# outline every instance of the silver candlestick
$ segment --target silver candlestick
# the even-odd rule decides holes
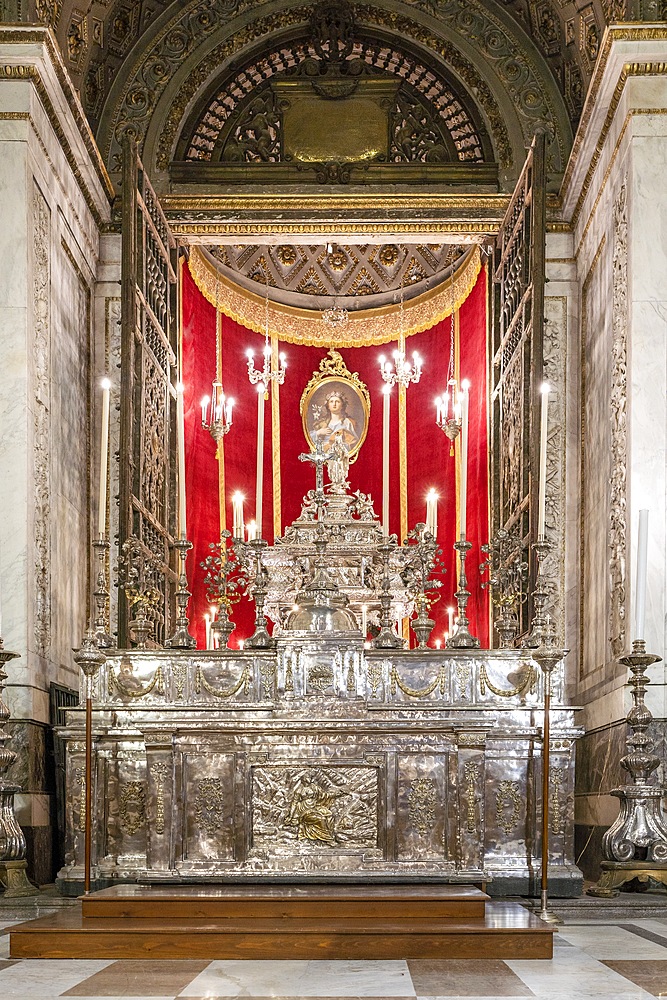
[[[81,646],[74,656],[74,660],[85,676],[85,810],[84,833],[84,894],[90,893],[92,850],[92,780],[93,776],[92,757],[92,704],[94,681],[106,658],[97,646],[93,629],[89,627]]]
[[[268,575],[262,560],[262,553],[268,544],[265,539],[257,538],[246,543],[253,555],[255,564],[253,587],[253,598],[255,605],[255,630],[252,636],[245,641],[245,648],[273,649],[277,643],[269,633],[267,627],[267,620],[264,614],[264,606],[267,594],[267,587]]]
[[[602,851],[605,860],[601,863],[602,874],[597,884],[588,891],[590,895],[605,897],[617,896],[620,885],[636,879],[644,883],[651,879],[660,882],[667,887],[667,827],[662,810],[662,799],[666,793],[665,787],[649,783],[652,774],[660,765],[659,757],[652,753],[653,743],[647,732],[653,717],[645,702],[645,690],[650,682],[645,670],[652,664],[660,661],[662,657],[646,652],[644,639],[635,639],[631,652],[619,660],[630,668],[631,676],[629,682],[633,703],[626,719],[632,732],[627,739],[628,753],[620,759],[620,764],[629,774],[631,779],[626,785],[610,792],[620,800],[619,814],[602,838]]]
[[[533,543],[532,548],[536,554],[537,564],[537,572],[534,592],[532,596],[533,602],[533,613],[530,631],[521,644],[525,648],[536,648],[541,645],[545,629],[548,623],[548,614],[546,608],[549,596],[546,586],[546,559],[551,549],[551,545],[545,536],[540,536],[537,541]]]
[[[193,547],[193,543],[183,537],[174,541],[174,546],[178,551],[179,566],[178,587],[176,594],[177,612],[174,633],[165,643],[166,647],[188,649],[196,646],[196,640],[189,632],[189,620],[187,616],[187,607],[191,594],[188,588],[188,582],[186,570],[187,553]]]
[[[467,579],[465,569],[466,555],[473,545],[462,536],[459,541],[454,543],[454,547],[459,555],[459,571],[458,588],[454,596],[457,600],[458,616],[455,632],[449,636],[446,644],[447,648],[479,648],[480,640],[469,632],[469,621],[466,615],[467,605],[471,594],[467,589]]]
[[[115,645],[113,637],[109,633],[109,593],[107,585],[107,560],[110,544],[106,538],[99,537],[92,542],[97,554],[97,562],[98,566],[96,580],[96,588],[93,594],[95,600],[97,611],[95,622],[95,641],[99,648],[110,648]]]
[[[560,919],[548,907],[549,818],[550,766],[550,721],[552,674],[568,651],[557,646],[555,629],[550,615],[545,612],[543,618],[542,644],[533,652],[533,657],[538,664],[543,674],[544,700],[542,743],[542,798],[541,821],[541,907],[539,915],[545,922],[559,923]]]
[[[6,773],[17,758],[16,753],[5,745],[10,738],[4,727],[11,715],[3,697],[4,686],[8,676],[4,668],[7,662],[20,654],[6,650],[0,637],[0,874],[5,885],[3,898],[24,897],[38,894],[38,890],[27,879],[26,843],[24,835],[16,819],[14,808],[14,796],[21,790],[20,786],[6,779]]]
[[[397,633],[393,626],[393,620],[391,616],[391,582],[389,562],[390,558],[396,547],[396,536],[392,535],[376,547],[382,561],[382,569],[380,603],[381,608],[380,617],[380,631],[372,642],[373,649],[403,648],[403,640]]]

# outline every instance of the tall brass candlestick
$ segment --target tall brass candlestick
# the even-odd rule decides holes
[[[85,810],[84,833],[84,893],[89,895],[91,882],[92,840],[92,698],[94,681],[102,665],[106,662],[106,657],[96,645],[94,631],[90,626],[83,640],[81,648],[74,654],[74,660],[85,675]]]

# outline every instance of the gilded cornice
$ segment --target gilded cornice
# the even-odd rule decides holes
[[[428,209],[443,211],[486,212],[494,219],[503,217],[509,203],[509,195],[503,194],[476,195],[453,195],[446,193],[394,192],[329,194],[311,193],[296,193],[278,194],[257,192],[226,195],[164,195],[159,198],[164,211],[176,216],[181,212],[230,212],[243,211],[254,212],[297,211],[302,217],[305,212],[360,210],[368,211],[389,210],[401,210],[410,211]]]
[[[588,133],[593,115],[598,103],[598,99],[614,44],[624,41],[632,42],[641,41],[667,41],[667,24],[659,23],[650,25],[638,23],[626,23],[608,27],[605,32],[593,75],[569,159],[564,173],[561,189],[563,201],[570,185]],[[664,63],[626,63],[623,67],[616,86],[603,127],[600,138],[602,144],[609,128],[626,82],[629,76],[638,75],[657,75],[640,71],[641,66],[664,66]],[[591,172],[589,168],[586,179]]]
[[[63,62],[55,36],[50,28],[40,27],[6,26],[0,29],[0,45],[36,44],[44,45],[81,139],[89,155],[91,164],[109,201],[115,197],[114,188],[78,97]],[[0,79],[29,79],[33,81],[53,127],[62,145],[69,164],[86,196],[86,200],[97,220],[98,210],[93,208],[90,202],[91,196],[76,164],[76,158],[65,135],[41,74],[36,66],[7,64],[0,67]]]
[[[472,291],[481,268],[480,249],[475,247],[451,279],[404,303],[402,320],[400,304],[350,312],[348,321],[337,333],[321,321],[319,311],[297,308],[269,301],[269,334],[285,342],[309,346],[354,347],[385,343],[396,338],[401,330],[408,336],[428,329],[451,314],[452,308],[458,309]],[[223,313],[244,326],[259,333],[265,333],[266,303],[264,296],[243,288],[222,274],[197,247],[192,247],[188,267],[197,286],[206,299]]]
[[[203,222],[175,219],[168,219],[174,236],[186,238],[192,242],[210,243],[220,239],[240,238],[244,242],[249,238],[256,241],[257,237],[307,237],[316,236],[329,238],[343,236],[351,238],[381,236],[385,241],[400,236],[422,237],[429,236],[437,237],[439,242],[452,241],[458,236],[463,243],[468,238],[485,238],[498,232],[501,223],[451,222],[436,223],[415,221],[406,223],[384,222],[336,223],[332,225],[331,221],[307,223],[245,222]]]

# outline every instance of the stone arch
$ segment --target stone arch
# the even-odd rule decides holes
[[[535,45],[497,3],[474,0],[444,0],[436,6],[386,0],[353,5],[358,31],[381,32],[421,53],[423,58],[449,74],[467,94],[491,137],[501,167],[500,184],[506,190],[513,185],[534,132],[541,128],[548,133],[548,168],[553,186],[557,186],[572,142],[571,129],[565,104],[549,69]],[[231,17],[229,0],[207,0],[204,4],[193,2],[175,12],[172,6],[157,20],[151,36],[126,59],[127,70],[113,83],[100,120],[98,140],[110,172],[118,176],[121,135],[128,132],[137,138],[145,164],[160,190],[168,185],[164,164],[173,155],[184,121],[231,63],[241,66],[254,51],[278,46],[306,28],[314,6],[297,0],[274,0],[260,6],[236,4]],[[507,137],[507,150],[500,149],[503,132]]]

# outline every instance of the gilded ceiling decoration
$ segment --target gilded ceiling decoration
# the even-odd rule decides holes
[[[267,285],[271,301],[299,308],[322,310],[331,305],[333,301],[349,310],[368,309],[397,304],[402,293],[405,302],[418,296],[446,280],[456,268],[463,265],[470,255],[470,248],[457,244],[397,244],[341,245],[333,243],[326,245],[238,245],[208,246],[204,252],[211,262],[213,257],[220,268],[220,273],[244,288],[263,295]]]
[[[181,138],[175,159],[256,163],[279,162],[284,159],[281,140],[282,123],[281,98],[293,101],[290,85],[302,80],[310,82],[316,94],[325,88],[325,95],[343,102],[357,93],[365,77],[396,79],[400,81],[391,98],[388,159],[393,162],[440,162],[444,161],[479,162],[493,159],[492,149],[482,122],[476,123],[464,95],[455,91],[451,83],[418,59],[385,43],[351,37],[344,59],[337,61],[337,74],[322,74],[322,67],[332,67],[331,59],[321,60],[317,51],[323,49],[318,38],[283,45],[235,72],[198,114],[194,123]],[[330,122],[323,117],[323,128],[330,128]],[[279,90],[279,83],[284,81],[287,87]]]
[[[389,303],[368,309],[369,301],[364,295],[360,304],[366,308],[350,309],[348,321],[337,331],[322,320],[322,308],[332,302],[331,297],[323,302],[317,296],[305,297],[311,307],[303,308],[277,300],[279,295],[287,299],[284,291],[272,285],[269,289],[270,296],[267,310],[266,291],[258,281],[252,289],[241,285],[238,272],[232,279],[229,269],[224,269],[202,247],[191,247],[189,267],[196,284],[206,299],[226,315],[252,330],[263,333],[268,319],[269,333],[287,342],[318,346],[350,347],[384,343],[402,333],[406,336],[428,329],[449,316],[453,308],[458,309],[474,287],[482,265],[480,247],[470,248],[458,261],[453,271],[443,269],[437,284],[417,294],[406,284],[404,297],[391,294]],[[260,266],[267,267],[267,248],[253,248],[249,256]],[[314,273],[314,279],[324,282],[321,271]],[[391,246],[377,248],[391,256]],[[343,301],[350,305],[354,298],[348,297]],[[274,274],[278,270],[272,256]],[[276,254],[280,248],[276,247],[270,252]],[[398,268],[399,281],[403,269]],[[257,256],[265,258],[260,262]]]

